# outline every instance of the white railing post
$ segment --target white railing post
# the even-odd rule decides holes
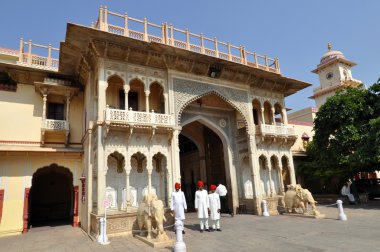
[[[265,56],[265,64],[267,71],[269,67],[268,64],[268,58],[269,57]]]
[[[280,73],[279,60],[276,56],[275,61],[275,66],[278,73]]]
[[[186,49],[189,50],[190,50],[190,45],[189,32],[187,28],[186,29]]]
[[[267,208],[267,204],[266,200],[262,200],[263,215],[265,217],[269,217],[270,216]]]
[[[166,41],[166,32],[165,25],[163,22],[161,25],[162,43],[165,44],[166,44],[165,39]]]
[[[215,57],[219,58],[218,45],[218,41],[216,37],[214,38],[215,48]]]
[[[144,21],[144,41],[148,41],[148,30],[147,23],[147,19],[145,16]]]
[[[104,8],[104,18],[103,29],[104,31],[108,31],[108,10],[106,5]]]
[[[20,40],[19,58],[19,61],[22,62],[23,62],[24,46],[24,41],[22,37]]]
[[[168,24],[166,23],[164,24],[165,36],[165,41],[163,43],[168,45],[169,43],[169,31]]]
[[[340,220],[345,221],[347,220],[347,216],[345,214],[343,209],[342,202],[341,200],[337,200],[338,210],[339,211],[338,218]]]
[[[201,44],[201,53],[204,54],[205,52],[204,41],[204,37],[202,32],[200,35],[201,42],[200,40]]]
[[[171,37],[170,41],[170,45],[172,45],[173,47],[174,43],[174,31],[173,26],[174,25],[170,24],[170,37]]]
[[[28,42],[28,55],[27,62],[28,64],[32,64],[32,41],[31,38]]]
[[[52,67],[52,46],[50,42],[48,46],[48,50],[47,65],[48,67]]]
[[[124,14],[124,35],[125,37],[129,37],[129,33],[128,22],[128,14],[126,11]]]
[[[241,63],[245,65],[247,64],[246,55],[245,49],[244,46],[240,46],[240,51],[241,59],[242,59]]]
[[[100,30],[104,30],[103,25],[104,27],[103,20],[103,9],[102,4],[99,9],[99,28]]]
[[[175,221],[176,237],[176,242],[174,247],[174,251],[177,252],[186,252],[186,245],[183,240],[182,230],[183,231],[184,230],[182,221],[178,219]]]
[[[230,42],[227,42],[228,56],[228,60],[232,61],[230,60],[232,60],[231,47]]]
[[[257,68],[258,65],[258,61],[257,54],[258,53],[254,52],[254,61],[256,65]]]

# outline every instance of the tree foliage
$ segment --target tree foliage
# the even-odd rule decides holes
[[[338,92],[332,97],[328,98],[325,104],[320,107],[314,122],[314,129],[315,135],[312,142],[308,145],[307,150],[309,161],[302,165],[299,170],[302,174],[310,176],[314,178],[328,178],[333,176],[337,176],[344,180],[352,177],[359,172],[372,172],[380,169],[380,78],[370,89],[362,89],[348,88]]]

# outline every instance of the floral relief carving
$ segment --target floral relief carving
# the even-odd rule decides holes
[[[187,80],[174,78],[173,81],[174,98],[175,102],[176,115],[179,122],[182,112],[186,106],[195,100],[201,97],[212,93],[218,96],[227,102],[242,114],[244,118],[244,123],[248,128],[247,118],[249,118],[248,99],[248,92],[246,91],[236,89],[213,85],[198,82]]]

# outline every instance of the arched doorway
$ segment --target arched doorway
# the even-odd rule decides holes
[[[55,225],[60,224],[70,224],[73,222],[74,208],[73,176],[69,169],[53,163],[52,165],[38,169],[33,175],[30,193],[29,224],[33,226]]]
[[[225,161],[223,143],[217,134],[210,128],[198,121],[194,121],[184,126],[179,137],[180,155],[181,183],[185,194],[189,210],[194,206],[194,197],[196,189],[196,182],[199,180],[203,180],[205,184],[205,188],[207,191],[212,183],[216,185],[220,182],[228,187],[229,197],[231,194],[231,188],[226,184],[231,182],[227,181],[226,174]]]
[[[227,195],[230,209],[236,209],[239,204],[239,190],[237,172],[238,162],[232,157],[234,156],[233,149],[239,144],[235,138],[241,132],[243,136],[248,124],[246,118],[239,107],[233,102],[217,91],[212,90],[201,95],[194,97],[185,103],[184,107],[179,108],[179,123],[182,128],[181,133],[192,141],[198,150],[195,155],[193,160],[190,162],[180,162],[181,176],[182,183],[189,180],[193,183],[195,189],[195,183],[198,179],[202,179],[208,186],[220,182],[224,183],[228,191]],[[189,166],[190,163],[192,164],[191,173],[183,165]],[[180,160],[183,161],[183,153],[180,145]]]

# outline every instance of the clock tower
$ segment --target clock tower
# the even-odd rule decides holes
[[[327,98],[334,95],[337,90],[350,86],[353,87],[358,87],[362,85],[361,81],[352,78],[351,68],[357,64],[345,58],[342,52],[333,50],[330,41],[328,44],[328,52],[323,55],[318,66],[311,72],[318,74],[319,78],[320,86],[313,90],[313,96],[309,98],[315,99],[316,104],[317,108],[318,108],[325,103]]]

